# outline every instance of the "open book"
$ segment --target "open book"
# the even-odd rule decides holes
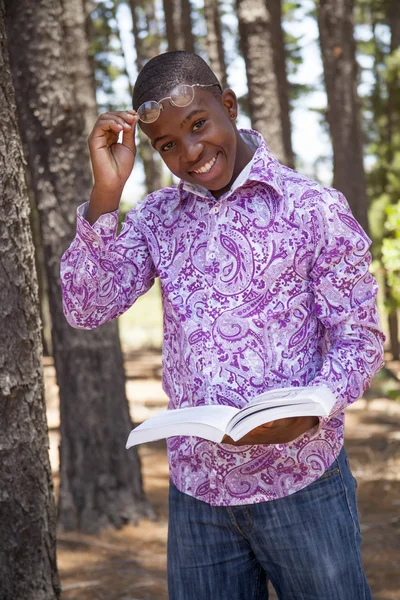
[[[268,391],[255,397],[244,407],[240,409],[224,405],[208,405],[184,408],[164,411],[151,417],[135,428],[130,434],[127,441],[126,448],[140,444],[174,436],[195,436],[219,443],[225,435],[229,435],[236,442],[253,429],[263,424],[286,417],[317,416],[327,417],[336,401],[335,397],[326,385],[304,387],[289,387]]]

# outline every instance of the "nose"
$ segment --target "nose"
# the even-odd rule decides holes
[[[197,162],[200,156],[203,151],[203,144],[196,140],[196,141],[188,137],[183,143],[181,149],[181,161],[188,164]]]

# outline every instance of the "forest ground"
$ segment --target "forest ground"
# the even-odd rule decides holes
[[[375,600],[400,600],[400,363],[387,361],[388,370],[383,371],[365,397],[347,411],[346,426],[346,445],[354,475],[358,478],[359,507],[363,540],[363,560]],[[62,600],[166,600],[166,561],[168,469],[164,442],[143,445],[140,449],[145,490],[157,516],[157,521],[143,521],[138,525],[129,525],[119,531],[113,530],[103,531],[98,537],[74,533],[60,533],[58,537],[58,562],[63,590]],[[159,352],[135,351],[126,354],[127,390],[133,417],[136,422],[165,407],[166,399],[160,384],[161,361]],[[58,483],[58,393],[51,359],[44,359],[52,464],[56,487]],[[270,600],[277,598],[272,591]]]

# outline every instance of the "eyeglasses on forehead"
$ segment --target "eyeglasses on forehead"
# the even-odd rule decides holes
[[[161,112],[164,108],[162,102],[168,100],[172,106],[181,107],[185,107],[191,104],[194,98],[194,87],[209,87],[216,86],[221,87],[216,83],[211,84],[194,84],[190,85],[186,84],[182,84],[177,86],[171,91],[170,96],[163,98],[157,102],[152,100],[142,103],[136,111],[141,121],[148,124],[156,121],[159,117]]]

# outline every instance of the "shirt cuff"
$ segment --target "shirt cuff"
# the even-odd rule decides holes
[[[108,242],[115,240],[117,232],[119,209],[112,212],[101,215],[93,225],[90,225],[86,218],[89,201],[77,207],[77,236],[86,243],[89,247],[96,248],[101,248]]]

